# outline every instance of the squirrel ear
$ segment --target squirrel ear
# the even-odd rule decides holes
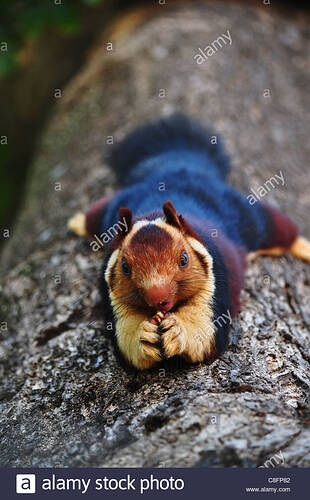
[[[178,229],[182,229],[182,225],[178,215],[171,201],[168,201],[163,204],[163,210],[168,224],[178,228]]]
[[[125,207],[121,207],[119,210],[119,221],[123,222],[126,227],[121,231],[121,237],[124,238],[129,232],[132,228],[132,212],[129,208]]]
[[[201,239],[197,232],[193,229],[191,225],[185,220],[181,214],[177,215],[177,213],[171,201],[168,201],[163,204],[163,210],[166,217],[167,223],[181,230],[185,235],[193,237],[199,241],[201,241]]]

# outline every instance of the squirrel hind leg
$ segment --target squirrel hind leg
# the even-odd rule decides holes
[[[264,249],[259,249],[259,250],[248,253],[247,258],[248,262],[254,261],[255,260],[260,256],[271,256],[278,257],[283,255],[289,251],[291,251],[282,247],[272,247],[274,248]]]
[[[67,226],[69,230],[81,237],[88,237],[88,234],[86,230],[86,215],[82,213],[79,212],[69,219],[67,223]]]
[[[303,260],[310,264],[310,241],[303,237],[299,236],[289,248],[279,247],[275,247],[267,249],[262,249],[252,252],[247,255],[247,259],[249,262],[253,261],[258,257],[263,255],[267,256],[271,256],[278,257],[283,255],[287,253],[291,253],[294,257],[298,259]]]
[[[297,258],[305,261],[310,264],[310,241],[303,237],[299,236],[292,245],[289,250],[292,255]]]

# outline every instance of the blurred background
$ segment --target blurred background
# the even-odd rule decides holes
[[[101,33],[116,21],[125,11],[129,11],[135,7],[149,7],[148,15],[153,16],[163,4],[168,8],[177,4],[196,4],[197,2],[170,0],[35,0],[1,0],[0,43],[0,135],[1,139],[0,156],[0,222],[1,234],[0,245],[4,244],[3,230],[11,227],[23,200],[25,184],[34,153],[47,118],[51,113],[57,99],[54,89],[61,89],[76,73],[84,62],[88,50]],[[263,4],[273,7],[281,8],[288,19],[293,11],[307,11],[307,2],[286,0],[258,0],[238,2],[259,7]]]
[[[0,148],[0,228],[10,227],[22,202],[25,183],[35,148],[46,119],[55,104],[54,89],[62,87],[75,73],[82,64],[87,50],[99,34],[119,13],[137,2],[126,0],[14,0],[10,2],[1,0],[0,31],[1,46],[0,51],[0,134],[3,147]],[[2,236],[0,245],[5,241]]]

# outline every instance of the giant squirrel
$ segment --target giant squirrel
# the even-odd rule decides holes
[[[174,115],[137,129],[114,147],[108,159],[123,187],[113,198],[103,198],[94,204],[85,215],[79,214],[68,221],[69,228],[81,236],[96,237],[120,221],[124,221],[123,226],[109,243],[106,249],[100,287],[104,307],[110,302],[114,316],[117,345],[124,358],[138,369],[146,369],[165,358],[180,356],[191,362],[198,362],[218,356],[227,347],[230,322],[217,319],[235,317],[240,308],[240,296],[247,260],[260,255],[281,255],[287,252],[310,263],[310,242],[297,235],[297,229],[290,219],[275,209],[260,202],[250,205],[246,197],[227,184],[226,179],[229,169],[229,161],[220,143],[197,122],[182,115]]]

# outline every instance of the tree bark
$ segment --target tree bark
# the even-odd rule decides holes
[[[228,467],[287,466],[305,467],[310,465],[309,395],[310,379],[309,295],[310,291],[309,266],[288,256],[279,259],[263,258],[249,265],[242,295],[242,311],[233,325],[231,347],[211,365],[162,364],[150,371],[140,373],[124,369],[114,353],[109,326],[104,324],[97,288],[102,256],[91,250],[89,243],[67,233],[66,220],[76,211],[85,209],[90,202],[117,189],[112,172],[104,162],[102,152],[138,124],[159,115],[181,110],[197,117],[221,135],[232,159],[231,183],[248,194],[282,169],[285,183],[269,191],[264,200],[276,204],[295,220],[304,235],[310,237],[309,208],[309,174],[307,164],[309,156],[309,117],[304,114],[309,105],[307,64],[308,20],[305,15],[287,19],[267,6],[257,9],[235,4],[204,2],[169,8],[160,7],[157,14],[121,37],[120,30],[104,35],[90,55],[84,68],[66,89],[44,135],[35,163],[24,209],[4,253],[1,308],[0,383],[0,466],[223,466]],[[200,66],[193,59],[197,51],[228,30],[233,44],[224,46]],[[107,53],[106,42],[115,41],[115,50]],[[271,97],[264,97],[267,88]]]

